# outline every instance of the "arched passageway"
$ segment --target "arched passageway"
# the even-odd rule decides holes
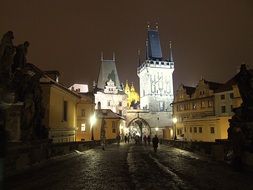
[[[142,138],[144,135],[149,136],[147,135],[151,135],[151,130],[150,126],[147,121],[143,119],[138,117],[133,119],[128,123],[127,127],[129,130],[130,135],[133,137],[137,135]]]

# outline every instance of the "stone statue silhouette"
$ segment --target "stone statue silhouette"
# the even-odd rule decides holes
[[[237,80],[237,82],[239,90],[243,103],[242,107],[253,110],[253,80],[252,73],[248,70],[247,69],[245,64],[242,64],[240,70]]]
[[[26,57],[29,45],[29,43],[30,42],[26,41],[24,43],[17,46],[16,49],[16,53],[14,57],[14,62],[12,66],[12,72],[14,73],[17,68],[21,68],[20,69],[24,68],[27,62]]]
[[[2,82],[10,79],[11,67],[11,66],[13,63],[13,56],[15,52],[15,48],[12,41],[14,38],[13,33],[12,31],[8,31],[8,32],[4,34],[1,40],[0,49],[0,83],[2,83]]]

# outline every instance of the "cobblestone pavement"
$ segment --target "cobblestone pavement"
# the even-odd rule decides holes
[[[36,167],[21,174],[11,177],[6,180],[6,189],[15,190],[60,190],[104,189],[143,189],[152,190],[159,189],[182,190],[186,190],[190,189],[195,190],[253,190],[253,173],[247,170],[241,173],[235,172],[226,164],[215,162],[205,157],[202,157],[190,152],[167,146],[160,146],[157,153],[154,153],[151,146],[132,145],[121,143],[121,145],[114,144],[107,146],[104,152],[100,147],[82,152],[76,152],[75,154],[51,161],[46,165]]]

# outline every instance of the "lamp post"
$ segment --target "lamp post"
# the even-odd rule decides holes
[[[175,116],[172,121],[173,121],[174,127],[174,140],[178,139],[177,138],[176,133],[176,128],[177,118]]]
[[[94,137],[93,128],[94,123],[95,125],[96,119],[95,112],[90,118],[91,134],[92,132],[91,136],[91,140],[94,141]]]

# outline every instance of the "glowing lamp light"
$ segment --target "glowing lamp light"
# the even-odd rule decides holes
[[[90,118],[90,121],[91,127],[95,124],[96,120],[96,117],[94,113]]]
[[[156,127],[155,130],[158,131],[158,127]]]
[[[173,121],[174,124],[177,123],[177,118],[175,117],[174,116]]]

